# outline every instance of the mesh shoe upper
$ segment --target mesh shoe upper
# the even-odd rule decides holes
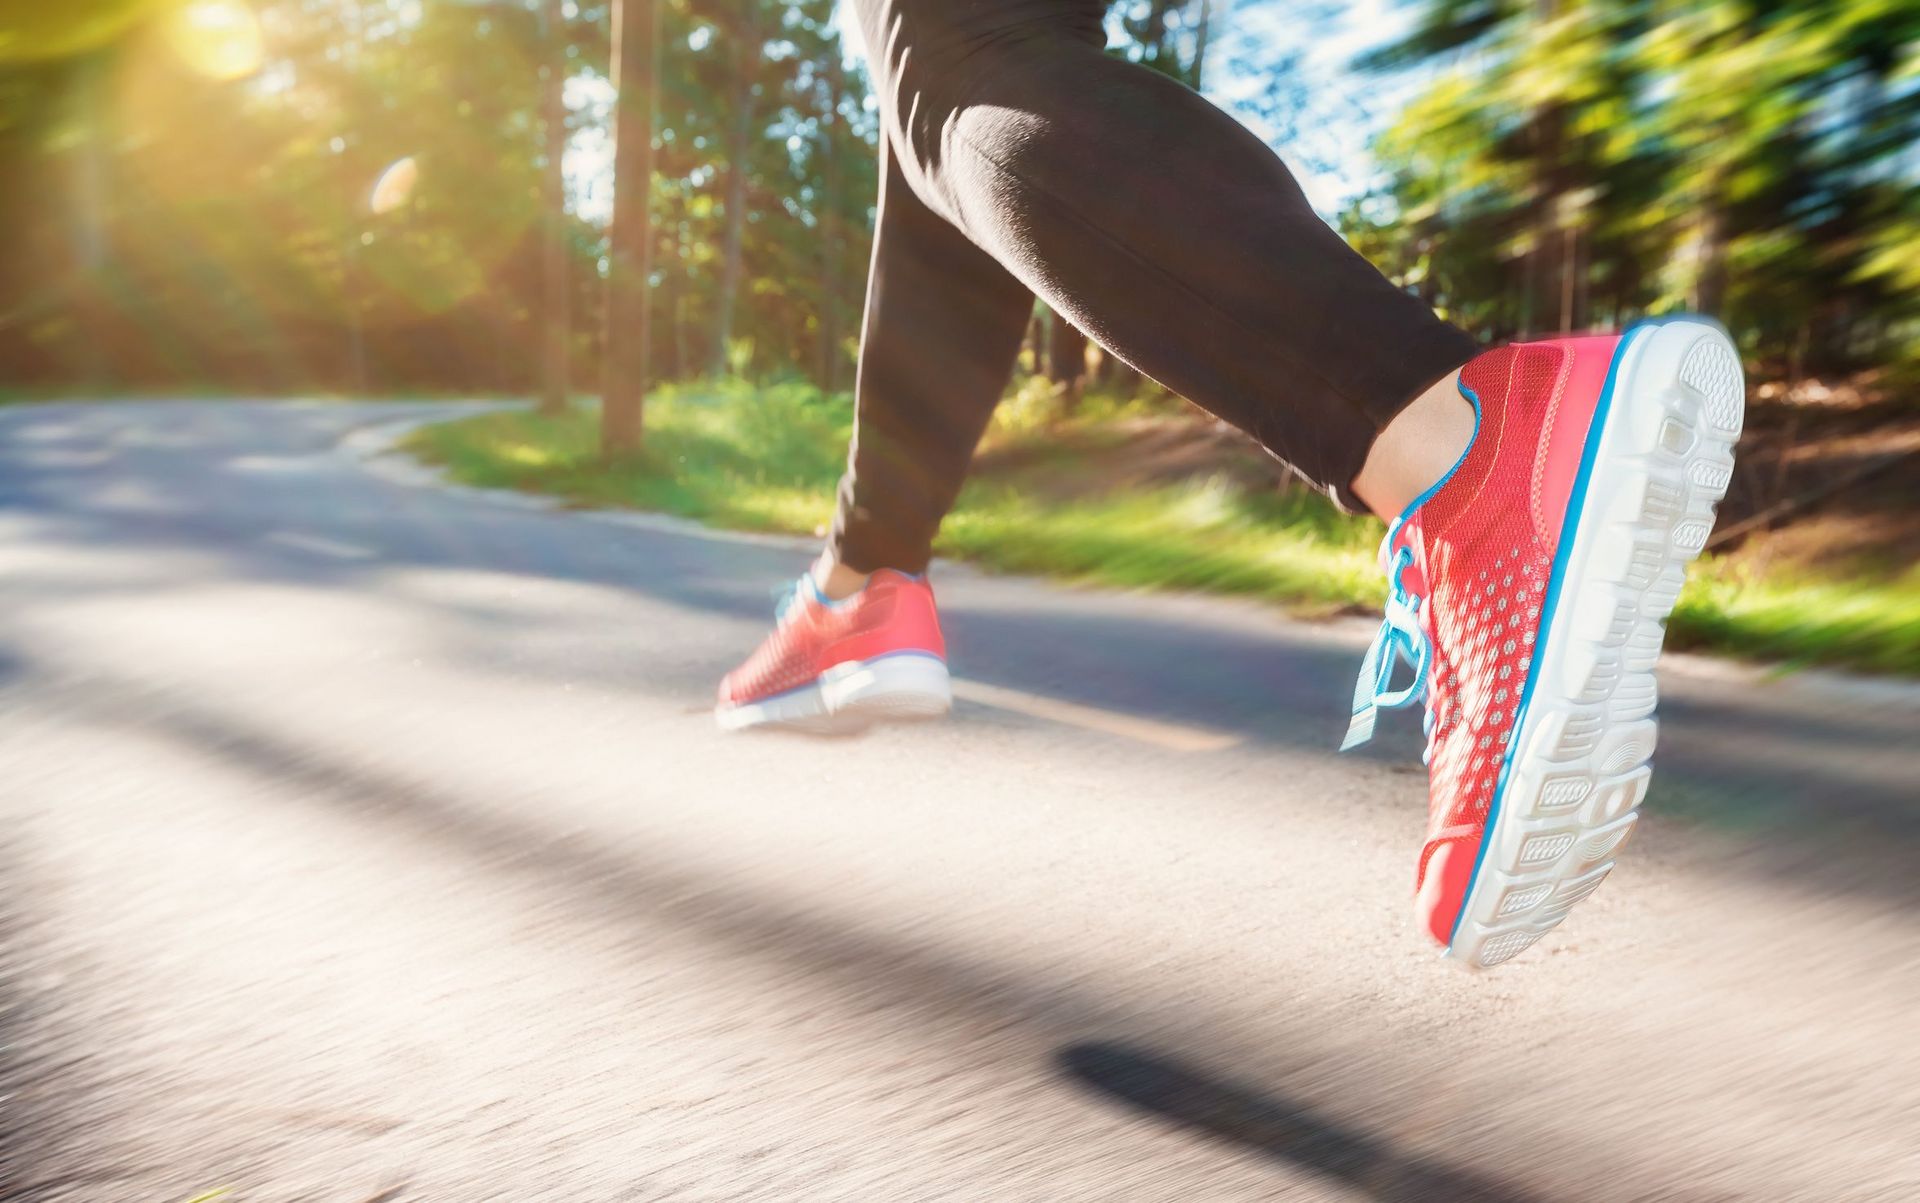
[[[1574,342],[1513,345],[1479,356],[1462,370],[1461,386],[1479,405],[1479,426],[1471,447],[1449,477],[1394,525],[1383,548],[1392,583],[1389,620],[1362,676],[1373,675],[1373,694],[1356,698],[1355,736],[1370,732],[1373,706],[1404,704],[1423,696],[1427,706],[1430,816],[1417,879],[1419,917],[1436,940],[1448,944],[1464,902],[1484,831],[1522,711],[1564,513],[1565,488],[1553,466],[1566,460],[1565,446],[1584,441],[1599,395],[1599,381],[1574,378]],[[1396,691],[1387,686],[1393,654],[1416,663],[1415,685]]]
[[[805,578],[782,603],[776,628],[752,655],[721,682],[718,699],[723,706],[752,703],[810,685],[832,667],[907,651],[944,658],[945,646],[927,579],[882,569],[857,595],[838,603],[825,601]]]

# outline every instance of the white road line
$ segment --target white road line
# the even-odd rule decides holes
[[[337,559],[352,560],[373,558],[375,554],[372,550],[356,545],[338,541],[321,536],[289,531],[277,531],[267,536],[264,541]]]
[[[1205,752],[1222,750],[1245,742],[1241,735],[1164,722],[1073,703],[957,677],[951,682],[954,696],[968,701],[1097,732],[1129,738],[1179,752]]]

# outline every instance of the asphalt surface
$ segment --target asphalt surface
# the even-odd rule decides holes
[[[773,587],[806,562],[797,547],[537,508],[416,483],[341,440],[423,406],[151,402],[0,410],[0,1199],[176,1202],[224,1186],[235,1203],[532,1200],[1121,1200],[1920,1200],[1920,709],[1914,690],[1682,663],[1664,676],[1663,738],[1643,828],[1605,889],[1526,957],[1480,977],[1444,965],[1411,930],[1407,906],[1425,807],[1414,716],[1360,756],[1335,756],[1362,631],[1293,623],[1247,604],[1093,593],[947,568],[937,577],[964,699],[951,721],[837,741],[720,735],[707,713],[714,682],[765,630]]]

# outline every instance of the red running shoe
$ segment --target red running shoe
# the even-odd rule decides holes
[[[1385,622],[1362,667],[1346,747],[1370,738],[1377,709],[1425,699],[1431,818],[1417,876],[1416,919],[1454,958],[1473,968],[1496,965],[1527,949],[1599,886],[1633,827],[1648,783],[1656,732],[1654,665],[1689,562],[1703,550],[1728,483],[1744,408],[1744,377],[1733,345],[1723,329],[1702,318],[1683,318],[1637,326],[1623,336],[1573,338],[1510,346],[1476,357],[1461,372],[1460,389],[1479,411],[1475,440],[1453,471],[1392,523],[1381,552],[1391,582]],[[1413,665],[1414,681],[1394,689],[1394,666],[1403,658]]]
[[[933,718],[948,712],[952,702],[943,641],[931,588],[925,578],[882,569],[859,594],[838,603],[827,600],[808,577],[803,577],[781,603],[776,628],[747,661],[721,681],[716,716],[719,726],[730,731],[771,725],[821,733],[851,733],[878,721]]]

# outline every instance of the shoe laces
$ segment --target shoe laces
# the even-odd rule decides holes
[[[783,626],[790,620],[804,613],[806,602],[827,610],[836,610],[844,607],[854,600],[852,596],[836,601],[822,593],[811,574],[807,572],[790,583],[773,587],[770,591],[773,600],[776,626]]]
[[[803,602],[817,596],[817,592],[809,576],[803,575],[792,582],[773,587],[770,591],[773,602],[776,626],[784,626],[790,617],[797,616],[800,612]]]
[[[1433,657],[1433,645],[1421,617],[1428,598],[1404,583],[1404,572],[1414,564],[1414,553],[1409,543],[1398,543],[1405,518],[1394,519],[1381,546],[1380,557],[1385,562],[1389,589],[1383,612],[1384,620],[1366,652],[1357,677],[1349,725],[1340,750],[1345,751],[1368,742],[1373,736],[1378,712],[1428,701],[1428,676]],[[1413,667],[1412,681],[1398,688],[1392,683],[1402,661]],[[1433,710],[1427,705],[1422,727],[1430,737],[1433,729]]]

